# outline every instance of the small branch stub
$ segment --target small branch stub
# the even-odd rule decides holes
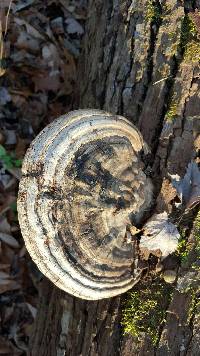
[[[97,110],[77,110],[59,118],[45,128],[32,143],[26,154],[23,164],[18,200],[18,210],[21,229],[28,251],[40,270],[58,287],[75,296],[85,299],[95,300],[114,296],[123,293],[132,287],[138,280],[137,274],[133,272],[136,253],[133,243],[127,239],[127,229],[131,224],[132,215],[139,220],[143,213],[150,205],[152,198],[152,184],[143,171],[144,165],[140,154],[149,152],[138,130],[125,118]]]

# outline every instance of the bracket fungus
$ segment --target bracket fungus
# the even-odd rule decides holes
[[[148,149],[136,127],[123,117],[98,110],[89,109],[74,111],[60,117],[42,130],[32,143],[26,154],[23,164],[18,199],[18,211],[20,225],[27,249],[40,270],[57,286],[63,290],[77,297],[90,300],[96,300],[115,296],[129,290],[138,280],[138,276],[135,270],[137,255],[137,249],[127,236],[128,229],[134,216],[137,221],[151,204],[152,196],[152,184],[149,178],[145,175],[142,157],[148,153]]]

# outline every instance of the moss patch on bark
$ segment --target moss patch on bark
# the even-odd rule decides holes
[[[188,15],[185,15],[182,21],[181,32],[180,46],[184,53],[183,56],[184,61],[189,63],[192,62],[196,62],[200,61],[200,40],[198,30],[196,25],[191,15],[187,14]]]
[[[123,313],[122,324],[124,328],[124,332],[129,333],[134,336],[138,337],[139,340],[145,333],[150,336],[155,346],[159,338],[159,331],[162,324],[165,320],[165,312],[167,304],[170,302],[171,297],[172,287],[167,284],[159,278],[158,278],[149,283],[141,282],[136,291],[132,291],[127,294],[127,298],[124,304]]]

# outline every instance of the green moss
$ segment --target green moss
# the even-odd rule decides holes
[[[151,22],[159,24],[161,19],[161,9],[157,3],[157,2],[152,0],[148,0],[147,4],[146,19],[147,20]]]
[[[169,105],[168,111],[166,113],[165,117],[167,121],[170,121],[176,118],[177,116],[178,101],[179,100],[175,99],[175,97],[172,97],[171,101]]]
[[[191,320],[196,312],[200,304],[199,298],[198,298],[195,290],[191,289],[190,291],[191,299],[190,305],[187,315],[187,323],[189,324]]]
[[[195,41],[190,41],[192,42],[188,43],[185,49],[184,58],[186,62],[194,62],[192,63],[199,62],[200,60],[200,43],[198,43]]]
[[[173,5],[169,3],[166,2],[166,3],[162,5],[163,11],[165,14],[166,15],[171,15],[171,11],[173,10]]]
[[[127,295],[127,299],[124,304],[123,313],[122,324],[124,328],[124,332],[132,334],[140,339],[143,333],[147,333],[151,337],[153,344],[156,344],[158,339],[160,326],[164,321],[165,317],[165,313],[166,303],[168,304],[170,300],[171,296],[172,287],[166,284],[159,279],[155,279],[152,283],[148,285],[144,283],[139,285],[137,290],[129,292]]]
[[[176,249],[176,254],[180,257],[181,261],[181,263],[187,263],[189,257],[190,247],[189,248],[188,243],[186,235],[184,230],[182,228],[180,231],[180,238],[178,244],[177,251]]]
[[[198,36],[198,32],[196,26],[196,25],[190,15],[185,15],[182,21],[181,30],[180,46],[184,53],[183,56],[185,62],[199,62],[200,60],[200,41]]]
[[[194,229],[195,247],[194,251],[195,255],[195,261],[192,265],[193,269],[198,270],[200,270],[200,209],[197,214],[196,218],[194,222]]]
[[[199,210],[196,217],[194,224],[195,230],[195,235],[198,240],[197,242],[200,243],[200,210]]]
[[[192,38],[196,38],[198,33],[197,30],[196,26],[193,20],[189,15],[185,15],[182,21],[181,28],[181,44],[183,48],[187,45],[187,44]]]

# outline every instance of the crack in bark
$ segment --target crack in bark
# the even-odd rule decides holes
[[[182,118],[182,123],[181,127],[182,125],[181,129],[182,131],[180,136],[182,136],[182,135],[184,131],[185,122],[186,118],[185,115],[186,111],[186,107],[188,100],[190,97],[190,93],[192,86],[194,82],[194,69],[193,67],[192,77],[190,87],[188,90],[188,94],[185,99],[183,111]]]
[[[156,38],[159,31],[159,29],[162,24],[162,17],[160,17],[160,18],[157,24],[155,21],[152,21],[150,27],[150,38],[149,49],[147,59],[147,82],[145,83],[146,87],[146,90],[145,90],[143,95],[141,104],[143,104],[147,94],[148,87],[152,81],[153,69],[153,57],[156,45]],[[162,7],[159,0],[156,0],[155,3],[156,5],[160,10],[161,15],[162,15]]]
[[[118,114],[123,115],[124,113],[123,93],[126,88],[126,84],[127,80],[130,76],[131,70],[132,70],[133,60],[134,45],[135,41],[134,35],[133,35],[131,39],[131,45],[130,60],[130,64],[129,69],[125,76],[123,84],[121,91],[121,98],[120,105],[118,110]],[[136,29],[137,19],[134,24],[133,31],[135,34]],[[130,20],[129,19],[129,24],[127,32],[128,34],[130,24]]]
[[[113,40],[112,47],[111,47],[109,55],[110,55],[109,61],[109,65],[108,65],[104,74],[105,82],[104,80],[104,85],[101,98],[99,98],[100,108],[103,108],[105,103],[106,94],[107,90],[106,89],[108,85],[108,80],[109,76],[108,75],[112,66],[116,48],[116,44],[118,31],[115,31],[112,35]],[[110,34],[106,32],[103,43],[102,48],[103,55],[102,59],[102,63],[104,63],[105,54],[106,42],[105,44],[106,35]],[[114,7],[112,6],[110,6],[110,12],[108,15],[107,24],[107,28],[110,22],[112,17],[111,16],[114,9]],[[111,2],[112,4],[110,5],[113,5],[113,2]]]

